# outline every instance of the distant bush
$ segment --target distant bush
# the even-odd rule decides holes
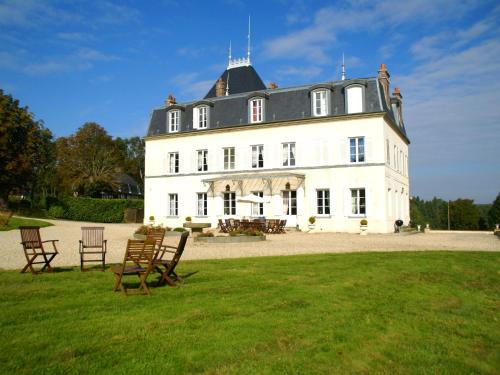
[[[173,231],[179,232],[183,233],[182,232],[188,231],[186,229],[181,227],[176,227],[178,228],[174,228]]]
[[[50,207],[48,211],[48,216],[54,218],[64,218],[65,214],[65,208],[59,205],[54,205]]]

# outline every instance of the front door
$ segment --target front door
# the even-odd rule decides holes
[[[286,190],[282,192],[282,212],[283,218],[287,220],[287,227],[295,227],[297,223],[297,194],[296,190]]]

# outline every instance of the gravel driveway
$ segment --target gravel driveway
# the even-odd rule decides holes
[[[266,241],[250,243],[217,244],[195,243],[189,238],[183,259],[199,259],[232,258],[254,256],[264,256],[334,252],[385,251],[431,250],[457,250],[500,251],[500,240],[490,233],[439,233],[417,234],[370,234],[366,236],[342,233],[316,233],[312,234],[292,231],[282,235],[268,235]],[[116,263],[122,261],[127,239],[131,237],[138,224],[96,224],[70,221],[46,220],[56,225],[41,229],[42,240],[59,239],[58,248],[60,253],[54,260],[52,264],[56,266],[68,266],[79,265],[78,241],[81,237],[81,226],[105,226],[105,237],[108,241],[107,263]],[[0,232],[0,269],[21,269],[26,263],[20,243],[20,235],[18,230]],[[166,237],[165,243],[175,245],[176,237]]]

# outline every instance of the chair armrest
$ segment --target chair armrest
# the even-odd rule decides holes
[[[40,241],[43,243],[52,242],[55,243],[53,242],[57,242],[60,240],[46,240],[44,241]]]

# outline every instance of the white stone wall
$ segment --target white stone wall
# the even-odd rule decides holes
[[[330,119],[320,122],[290,123],[277,126],[263,125],[176,135],[146,139],[145,219],[153,214],[156,222],[170,227],[181,226],[186,216],[192,216],[194,222],[211,222],[215,227],[219,218],[223,218],[222,186],[216,186],[215,196],[208,192],[208,217],[196,217],[197,206],[196,193],[209,191],[209,186],[201,180],[222,176],[228,171],[223,171],[223,147],[236,147],[236,167],[230,174],[241,174],[296,173],[305,175],[305,181],[297,188],[298,214],[293,217],[282,216],[282,205],[281,190],[285,189],[286,182],[291,182],[293,189],[297,181],[285,178],[276,179],[271,198],[259,179],[247,180],[243,185],[243,196],[254,190],[263,190],[266,198],[271,202],[264,204],[264,215],[268,218],[286,218],[290,226],[297,226],[306,231],[309,216],[317,216],[316,230],[346,232],[358,232],[360,218],[351,214],[350,188],[365,188],[367,198],[367,215],[370,232],[392,232],[395,218],[400,216],[407,224],[408,218],[408,178],[386,163],[386,139],[398,144],[407,154],[408,147],[380,116],[352,116],[344,120]],[[355,164],[349,163],[349,137],[365,137],[366,162]],[[331,214],[323,217],[316,215],[316,189],[330,188]],[[282,146],[284,142],[296,142],[296,167],[282,167]],[[264,145],[264,169],[251,169],[251,145]],[[178,175],[169,175],[167,156],[169,152],[180,152],[180,170]],[[208,172],[197,173],[196,149],[208,149]],[[179,212],[177,217],[169,217],[167,197],[169,193],[177,193],[179,198]],[[251,216],[251,203],[237,202],[237,217]],[[237,197],[241,195],[239,183],[230,183],[231,190],[236,191]],[[397,200],[397,207],[403,211],[395,213],[392,200]]]

